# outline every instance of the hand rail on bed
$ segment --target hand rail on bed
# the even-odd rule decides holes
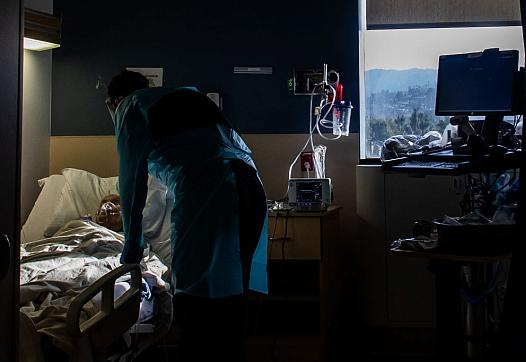
[[[137,264],[125,264],[106,274],[73,299],[68,309],[66,323],[66,327],[69,334],[74,337],[81,338],[88,337],[96,354],[101,353],[95,349],[104,349],[112,343],[133,325],[135,324],[138,318],[141,299],[141,290],[142,280],[140,266]],[[83,306],[87,303],[100,292],[102,292],[102,297],[101,310],[87,321],[80,323],[80,319]],[[114,286],[117,279],[127,273],[131,273],[131,287],[120,297],[114,301]]]

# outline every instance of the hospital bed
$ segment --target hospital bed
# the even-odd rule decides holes
[[[22,230],[21,263],[20,275],[21,281],[20,343],[21,361],[59,360],[57,355],[65,360],[78,361],[129,361],[164,337],[169,330],[172,319],[172,307],[170,287],[170,253],[169,232],[170,196],[156,180],[150,180],[144,224],[145,235],[150,247],[140,265],[120,265],[119,260],[124,240],[123,236],[95,223],[89,219],[88,215],[93,215],[102,197],[112,193],[118,194],[117,177],[101,178],[84,170],[67,169],[40,181],[42,190]]]

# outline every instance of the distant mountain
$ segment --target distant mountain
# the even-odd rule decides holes
[[[392,92],[401,91],[407,91],[408,87],[421,86],[428,86],[432,88],[436,88],[437,70],[435,69],[415,69],[399,70],[372,69],[365,72],[365,88],[366,96],[369,96],[370,94],[379,92],[382,90],[388,90]]]

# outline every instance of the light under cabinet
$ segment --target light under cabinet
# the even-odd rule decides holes
[[[61,35],[61,18],[56,16],[32,9],[26,8],[24,10],[24,49],[39,51],[47,50],[60,47]]]

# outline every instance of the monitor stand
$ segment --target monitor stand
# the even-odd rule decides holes
[[[482,125],[482,129],[480,134],[482,138],[487,146],[493,146],[498,144],[498,137],[502,122],[503,122],[503,115],[486,115]]]
[[[459,126],[459,138],[452,140],[453,152],[457,154],[464,154],[476,156],[479,156],[487,153],[490,148],[492,149],[498,146],[499,142],[499,132],[501,128],[503,120],[503,115],[486,115],[484,120],[476,121],[469,121],[468,116],[455,116],[450,119],[450,124]]]

